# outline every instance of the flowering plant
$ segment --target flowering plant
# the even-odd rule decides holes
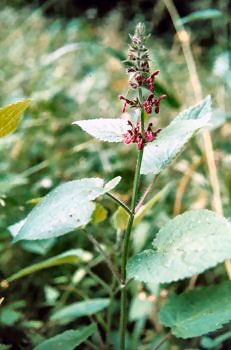
[[[131,279],[157,286],[187,278],[202,272],[231,257],[231,225],[224,217],[207,210],[190,210],[174,218],[161,228],[155,238],[151,247],[131,257],[130,246],[132,229],[146,214],[153,204],[145,199],[151,188],[152,182],[139,200],[141,176],[147,174],[157,175],[170,164],[182,150],[191,137],[199,130],[208,126],[211,112],[211,100],[210,96],[182,112],[165,129],[153,128],[153,123],[147,119],[154,114],[160,114],[160,103],[166,96],[156,96],[155,83],[160,70],[151,71],[149,54],[146,44],[146,37],[144,24],[138,24],[134,35],[130,36],[131,42],[126,63],[130,89],[134,97],[118,96],[123,102],[122,111],[126,112],[127,108],[131,108],[131,119],[115,118],[116,119],[104,118],[74,121],[82,129],[99,140],[110,142],[121,142],[126,145],[137,144],[137,161],[134,175],[131,205],[129,206],[111,192],[121,180],[119,176],[106,183],[101,178],[88,178],[72,181],[62,184],[49,193],[31,212],[26,219],[13,229],[14,241],[49,239],[63,235],[79,228],[87,235],[101,255],[111,272],[111,281],[107,283],[96,276],[110,298],[102,298],[71,305],[51,315],[51,320],[63,323],[75,319],[76,315],[91,315],[108,307],[107,323],[99,317],[98,320],[105,330],[105,334],[98,327],[98,341],[94,338],[95,344],[89,343],[94,349],[97,345],[109,350],[113,343],[112,329],[113,306],[120,291],[120,324],[119,329],[120,349],[125,350],[126,346],[125,340],[127,330],[128,298]],[[221,312],[224,305],[231,310],[231,303],[226,297],[231,290],[230,282],[224,282],[220,288],[213,286],[201,288],[170,298],[166,306],[162,307],[159,317],[160,322],[171,329],[172,334],[181,338],[189,338],[208,333],[231,319],[231,312]],[[106,195],[118,205],[117,219],[123,232],[119,248],[120,261],[113,262],[113,258],[95,238],[90,225],[97,212],[97,208],[94,199]],[[49,267],[64,262],[87,260],[82,251],[78,249],[60,255],[49,261]],[[82,334],[82,342],[97,332],[97,325],[91,324]],[[25,270],[8,278],[9,283],[27,274]],[[135,335],[130,332],[128,338],[132,345]],[[210,294],[210,302],[202,302],[203,297]],[[158,349],[160,345],[156,344],[154,349]],[[85,313],[79,312],[86,307]],[[149,303],[149,313],[152,308]],[[118,333],[115,326],[116,338]]]

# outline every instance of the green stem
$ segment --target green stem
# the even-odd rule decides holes
[[[143,149],[138,152],[138,156],[137,161],[135,173],[133,185],[133,191],[131,207],[131,212],[127,228],[125,233],[123,249],[122,256],[122,282],[120,310],[120,350],[125,350],[125,337],[127,325],[127,296],[126,281],[127,275],[126,270],[129,250],[130,236],[133,224],[135,214],[135,210],[138,194],[140,179],[140,173],[141,165],[143,154]],[[144,111],[142,108],[141,113],[141,129],[143,134],[144,126]],[[139,88],[139,96],[141,102],[142,100],[142,92]]]
[[[88,238],[99,251],[104,258],[113,275],[114,275],[119,284],[121,284],[121,282],[119,274],[112,262],[108,255],[106,253],[102,248],[99,243],[94,237],[93,235],[88,232],[84,229],[83,230],[86,234]]]
[[[164,343],[170,336],[170,332],[166,334],[158,343],[154,348],[153,350],[159,350],[160,348]]]
[[[129,208],[121,201],[113,195],[111,193],[107,193],[105,194],[109,197],[120,206],[130,215],[131,215],[131,212]]]
[[[110,298],[110,303],[108,307],[107,316],[107,324],[108,328],[106,336],[106,345],[107,349],[110,349],[111,341],[111,337],[112,321],[114,305],[115,298],[114,293],[111,293]],[[113,290],[116,285],[116,281],[114,277],[113,279],[111,289]]]

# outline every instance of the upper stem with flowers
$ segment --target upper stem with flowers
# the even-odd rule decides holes
[[[131,41],[129,48],[128,57],[126,62],[129,67],[126,69],[129,76],[129,84],[132,90],[139,89],[143,87],[149,91],[149,94],[144,100],[137,97],[133,99],[129,99],[123,96],[119,96],[120,99],[124,101],[122,111],[126,112],[127,106],[134,108],[143,108],[147,114],[151,114],[153,110],[158,114],[160,109],[160,101],[166,97],[166,95],[156,96],[155,89],[155,80],[160,71],[156,70],[151,73],[150,66],[150,60],[148,50],[145,45],[146,38],[144,25],[140,23],[137,26],[134,35],[130,35]],[[127,121],[131,128],[127,133],[123,134],[125,144],[137,143],[138,150],[142,150],[146,143],[154,141],[161,129],[152,130],[152,123],[149,123],[142,133],[140,122],[138,122],[134,126],[131,121]]]

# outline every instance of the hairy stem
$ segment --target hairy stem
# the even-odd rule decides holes
[[[126,281],[127,275],[126,271],[128,255],[129,251],[130,236],[133,224],[135,214],[135,210],[138,194],[139,185],[140,181],[140,173],[141,165],[143,154],[143,149],[138,152],[138,156],[137,161],[135,173],[133,185],[133,192],[131,206],[131,212],[127,228],[125,234],[123,247],[122,258],[122,282],[120,312],[120,350],[125,350],[125,338],[127,323],[127,294]],[[144,112],[142,108],[141,113],[141,129],[143,134],[144,126]],[[142,92],[139,88],[139,97],[142,102]]]
[[[154,176],[151,182],[148,186],[141,198],[138,203],[135,209],[135,213],[137,213],[143,204],[144,201],[148,194],[151,192],[152,188],[153,185],[157,177],[158,176]]]

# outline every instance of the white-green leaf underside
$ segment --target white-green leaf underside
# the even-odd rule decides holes
[[[82,129],[92,136],[98,139],[103,141],[114,142],[122,142],[125,138],[121,135],[124,134],[130,129],[131,129],[131,126],[129,126],[127,121],[122,119],[110,119],[98,118],[100,119],[95,119],[76,121],[72,123],[75,124],[79,125]]]
[[[196,132],[207,125],[210,119],[211,111],[211,97],[209,96],[198,104],[189,108],[181,113],[171,122],[169,126],[162,130],[156,140],[145,146],[141,168],[141,173],[146,174],[150,173],[157,174],[171,163],[182,150],[183,150],[184,146],[195,133]]]
[[[14,241],[23,240],[23,239],[30,240],[46,239],[54,237],[60,236],[73,230],[78,227],[86,225],[91,219],[92,214],[95,208],[95,204],[91,201],[111,190],[117,185],[121,178],[117,177],[106,184],[99,178],[88,178],[80,180],[71,181],[61,185],[56,188],[47,195],[43,199],[31,212],[27,217],[24,223],[14,238]]]
[[[176,217],[168,222],[158,233],[156,238],[153,242],[153,249],[146,250],[131,258],[128,264],[128,277],[133,278],[140,281],[158,283],[167,283],[190,277],[195,274],[201,273],[207,269],[216,265],[226,259],[231,258],[231,223],[224,218],[209,210],[192,210]]]
[[[207,287],[202,287],[196,288],[190,291],[177,296],[175,295],[171,296],[169,301],[162,309],[159,316],[160,322],[164,325],[171,328],[172,333],[177,337],[184,338],[198,337],[221,328],[223,325],[231,320],[231,282],[229,281],[224,282],[224,283]]]

